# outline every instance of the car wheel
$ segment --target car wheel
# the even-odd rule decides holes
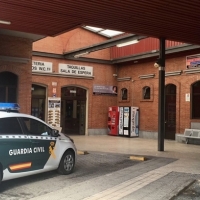
[[[72,173],[73,169],[74,169],[75,161],[75,157],[73,152],[69,150],[65,152],[60,162],[58,169],[57,168],[58,173],[66,175]]]

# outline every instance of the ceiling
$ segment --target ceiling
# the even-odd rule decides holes
[[[200,17],[200,10],[199,1],[177,0],[178,1],[170,0],[150,0],[128,0],[124,1],[120,0],[89,0],[64,0],[36,0],[32,1],[26,0],[0,0],[0,20],[10,21],[11,25],[0,24],[0,29],[11,30],[44,36],[54,36],[81,26],[85,25],[104,28],[121,31],[134,34],[155,37],[163,37],[170,40],[180,41],[193,44],[200,44],[200,25],[199,21]]]

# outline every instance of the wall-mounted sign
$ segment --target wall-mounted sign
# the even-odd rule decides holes
[[[85,76],[89,77],[93,76],[93,67],[88,66],[84,66],[69,64],[61,64],[60,62],[59,67],[59,73],[62,74],[68,75],[81,76]]]
[[[77,90],[70,90],[70,93],[74,93],[75,95],[76,91]]]
[[[56,88],[53,88],[52,92],[55,94],[56,94]]]
[[[117,95],[117,86],[112,86],[98,85],[94,85],[93,88],[93,94],[98,95]]]
[[[37,72],[48,73],[52,73],[52,63],[50,62],[36,61],[33,60],[32,63],[32,72]]]
[[[57,82],[52,82],[52,86],[57,86]]]
[[[195,68],[199,68],[200,66],[200,54],[196,54],[196,55],[187,56],[186,59],[186,68],[188,69]]]
[[[190,102],[190,93],[186,93],[185,96],[185,101]]]

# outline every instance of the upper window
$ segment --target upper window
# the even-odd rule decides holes
[[[150,97],[151,92],[150,94],[151,90],[150,87],[146,86],[144,87],[143,88],[143,99],[150,99],[151,95]]]
[[[191,104],[192,102],[191,108],[192,106],[192,118],[195,119],[200,119],[200,108],[199,104],[200,100],[200,81],[197,82],[193,84],[191,89],[192,89],[191,93],[192,99]]]
[[[1,118],[0,121],[0,134],[23,134],[23,133],[18,120],[16,117],[12,117],[8,118]]]
[[[51,128],[48,127],[48,126],[41,122],[34,119],[28,118],[21,118],[24,123],[25,126],[25,130],[27,134],[35,135],[46,136],[51,135]]]
[[[122,100],[127,100],[128,98],[128,90],[126,88],[122,88],[121,90],[121,94]]]

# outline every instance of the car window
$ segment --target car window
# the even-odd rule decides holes
[[[23,133],[18,120],[16,117],[11,117],[7,118],[1,118],[0,121],[0,134],[23,134]]]
[[[28,118],[20,118],[24,124],[26,133],[29,134],[33,135],[37,135],[44,136],[51,135],[51,128],[46,125],[43,123],[34,119]]]

